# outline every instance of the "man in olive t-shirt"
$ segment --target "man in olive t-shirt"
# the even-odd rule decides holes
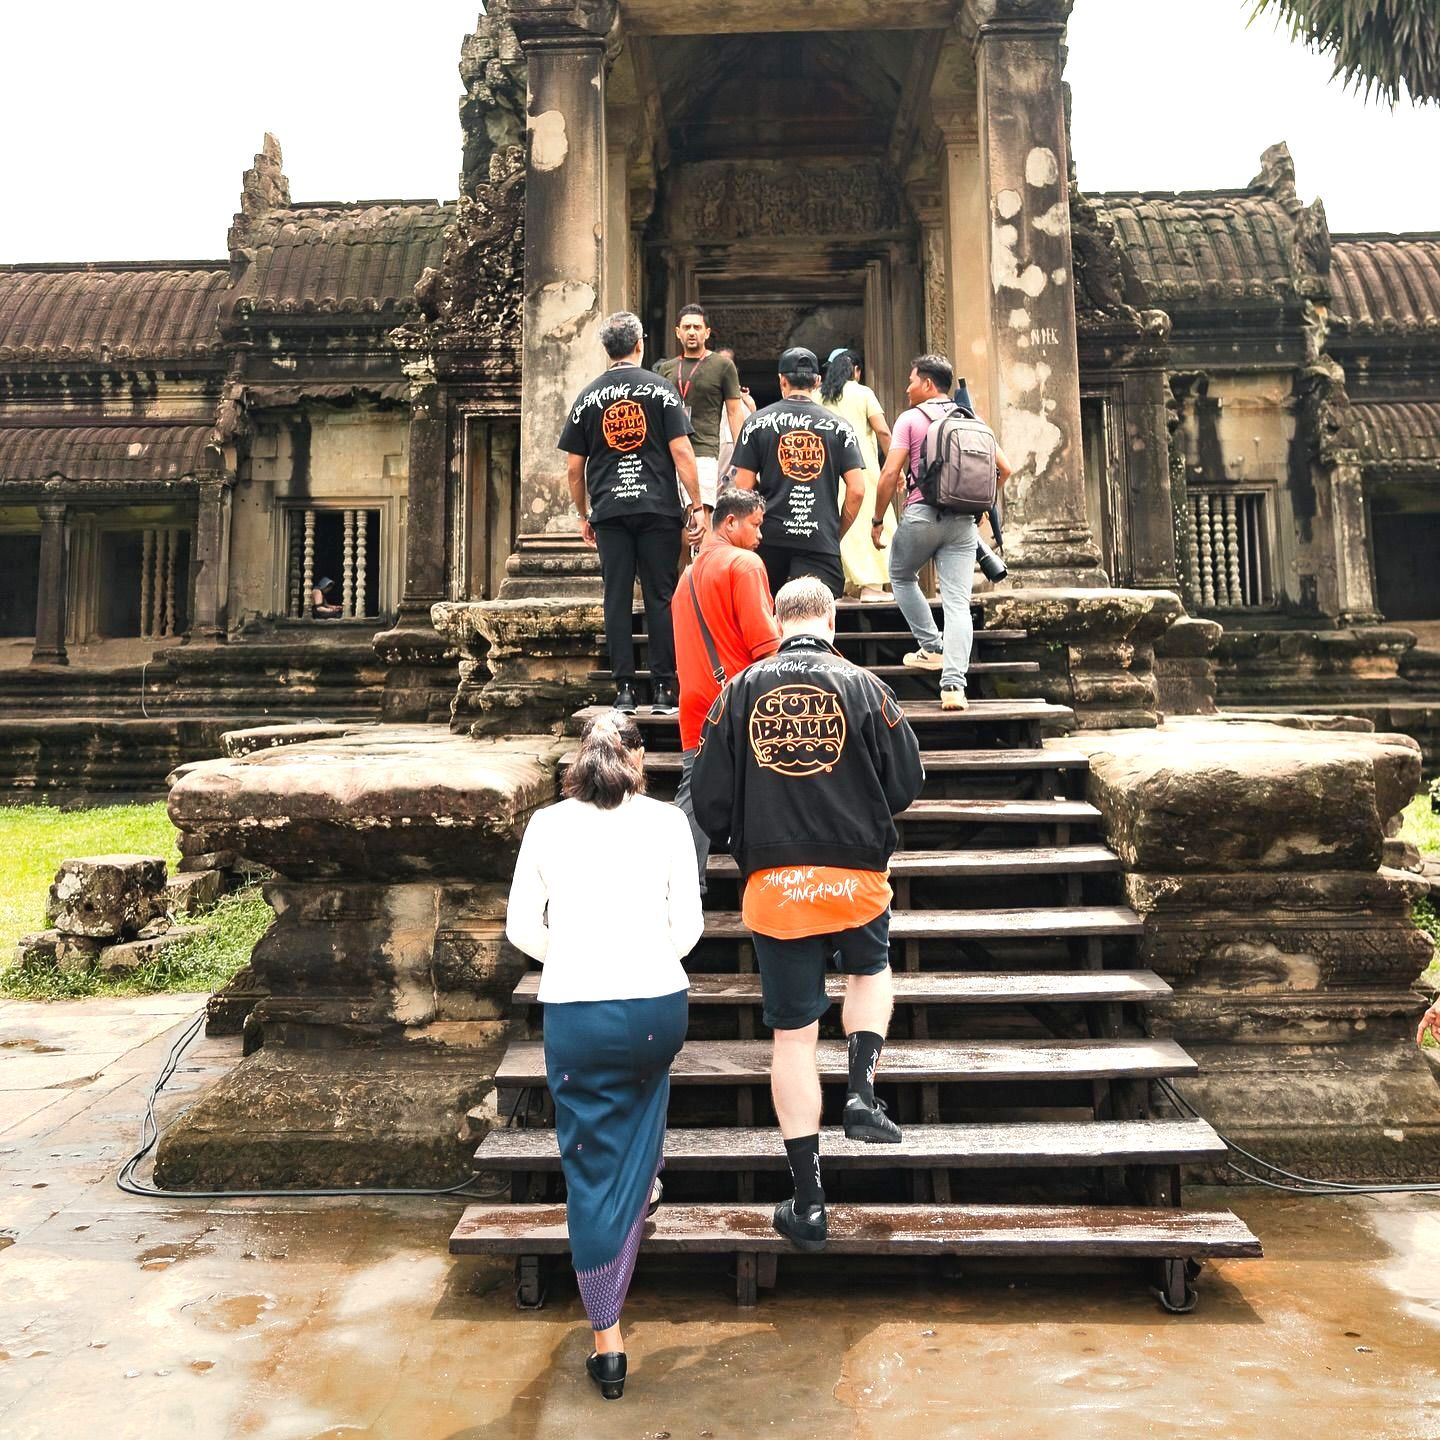
[[[708,348],[711,332],[702,306],[692,303],[682,307],[675,332],[682,351],[677,358],[659,361],[655,370],[675,385],[695,429],[692,437],[702,500],[709,511],[714,509],[718,484],[718,461],[722,410],[730,422],[731,435],[737,434],[747,415],[734,359]]]
[[[794,346],[783,353],[778,366],[782,399],[750,416],[739,433],[733,456],[737,487],[758,488],[766,503],[763,537],[757,553],[765,564],[773,594],[791,579],[807,574],[822,579],[837,598],[845,591],[839,547],[841,538],[855,521],[865,495],[863,459],[856,433],[850,423],[818,402],[819,364],[812,350]],[[838,498],[843,483],[843,509]]]

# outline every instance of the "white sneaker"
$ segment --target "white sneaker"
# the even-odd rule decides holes
[[[943,668],[944,661],[942,652],[919,649],[913,652],[906,653],[902,658],[902,662],[906,667],[929,670],[939,670]]]
[[[953,711],[965,711],[968,707],[968,699],[966,693],[963,689],[942,689],[940,694],[941,706],[942,710]]]

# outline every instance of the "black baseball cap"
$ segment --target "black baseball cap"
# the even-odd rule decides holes
[[[818,379],[820,372],[819,362],[814,352],[804,347],[790,347],[779,356],[778,373],[792,380],[807,379]]]

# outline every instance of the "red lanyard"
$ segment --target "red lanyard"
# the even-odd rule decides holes
[[[683,379],[683,370],[684,356],[680,357],[677,361],[677,379],[679,392],[683,401],[688,400],[688,391],[696,374],[710,356],[708,352],[696,362],[688,380]]]

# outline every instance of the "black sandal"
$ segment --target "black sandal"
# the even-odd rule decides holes
[[[604,1354],[594,1353],[586,1360],[586,1371],[599,1387],[603,1398],[607,1400],[619,1399],[623,1396],[627,1367],[626,1353],[622,1351]]]

